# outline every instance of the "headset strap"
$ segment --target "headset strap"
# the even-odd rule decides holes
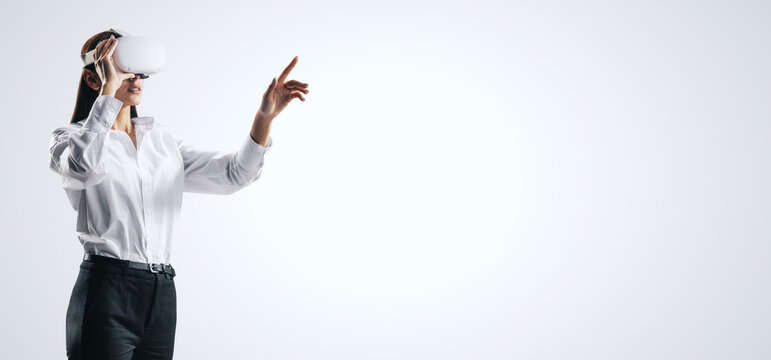
[[[95,48],[85,53],[80,55],[83,66],[84,67],[94,63],[95,61],[94,56],[96,49],[97,48]],[[131,35],[128,32],[112,28],[108,31],[114,32],[120,35],[121,36],[127,36]]]

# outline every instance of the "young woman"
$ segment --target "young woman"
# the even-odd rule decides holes
[[[143,78],[119,71],[113,63],[112,55],[121,35],[112,29],[91,37],[81,49],[82,55],[96,48],[92,62],[83,67],[74,113],[70,124],[53,130],[50,143],[50,168],[61,176],[66,194],[77,213],[76,231],[85,253],[71,296],[66,317],[66,345],[68,359],[172,359],[176,324],[175,270],[170,264],[170,250],[181,206],[183,192],[230,194],[256,181],[260,176],[265,153],[273,146],[269,132],[273,119],[295,98],[305,101],[303,95],[308,93],[308,84],[286,78],[297,62],[296,56],[278,78],[274,78],[264,94],[250,131],[236,152],[231,153],[193,148],[169,132],[151,116],[138,117],[135,107],[140,104],[145,82]]]

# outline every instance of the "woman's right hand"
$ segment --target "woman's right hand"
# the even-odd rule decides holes
[[[115,93],[122,84],[123,80],[132,78],[136,75],[132,73],[125,73],[119,70],[114,64],[112,56],[118,41],[112,34],[109,39],[102,40],[98,43],[94,54],[96,71],[102,83],[102,95],[108,95],[115,96]]]

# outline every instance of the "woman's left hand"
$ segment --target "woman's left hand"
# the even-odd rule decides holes
[[[293,98],[298,98],[302,101],[306,101],[302,93],[308,94],[308,84],[294,80],[285,81],[289,73],[297,62],[298,58],[296,55],[277,80],[275,77],[264,94],[259,112],[271,119],[276,117],[289,103]]]

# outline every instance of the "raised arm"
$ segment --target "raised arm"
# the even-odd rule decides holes
[[[53,131],[49,141],[50,159],[49,168],[62,176],[64,189],[81,190],[88,186],[100,183],[104,179],[105,171],[103,159],[110,130],[123,104],[120,100],[108,95],[100,95],[96,99],[89,115],[82,125],[75,124],[65,127],[60,127]]]
[[[230,194],[254,182],[259,178],[264,161],[264,155],[272,146],[272,139],[269,135],[272,122],[285,107],[295,98],[304,101],[303,93],[308,94],[308,84],[295,80],[285,80],[299,59],[296,55],[278,78],[274,78],[263,95],[261,105],[255,117],[249,134],[244,140],[239,150],[234,153],[197,149],[187,145],[180,138],[174,137],[183,159],[185,172],[184,191],[215,194]]]

